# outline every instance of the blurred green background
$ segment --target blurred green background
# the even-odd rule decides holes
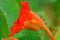
[[[59,30],[60,26],[60,0],[25,0],[28,1],[30,6],[31,10],[37,13],[40,17],[44,19],[44,21],[49,28],[52,32],[53,36],[54,34],[55,40],[60,40],[60,28]],[[7,38],[10,32],[10,29],[11,27],[18,17],[21,5],[20,2],[24,0],[0,0],[0,40],[3,38]],[[16,38],[18,38],[18,40],[49,40],[49,38],[43,29],[39,31],[33,31],[26,29],[23,30],[15,35]]]

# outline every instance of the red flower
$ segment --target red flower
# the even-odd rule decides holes
[[[21,2],[21,7],[22,5],[20,12],[18,19],[15,21],[13,27],[12,25],[10,36],[12,36],[25,28],[26,28],[24,25],[25,20],[26,21],[30,21],[34,19],[37,21],[34,23],[35,25],[35,23],[40,24],[38,30],[40,27],[43,28],[50,37],[52,40],[54,40],[54,38],[52,34],[45,24],[44,23],[44,22],[40,17],[30,10],[30,8],[28,2]],[[29,24],[28,27],[30,26]],[[33,22],[34,22],[34,21],[33,20]],[[32,27],[32,29],[33,29],[33,28]]]
[[[16,33],[25,28],[23,23],[25,22],[23,21],[31,20],[32,18],[32,13],[31,15],[30,10],[28,2],[21,2],[21,7],[22,5],[20,12],[18,19],[14,22],[14,24],[11,29],[11,33],[10,36],[12,36]]]

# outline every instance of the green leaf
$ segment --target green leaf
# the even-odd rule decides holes
[[[0,8],[0,39],[1,40],[1,38],[4,38],[8,37],[9,33],[9,31],[6,18],[5,12]]]
[[[6,18],[9,31],[10,31],[10,29],[18,17],[19,13],[19,9],[20,9],[16,1],[17,0],[0,0],[0,7],[6,12],[7,16]],[[2,30],[2,32],[3,32],[3,31]]]
[[[0,0],[0,5],[4,11],[5,11],[7,15],[7,19],[9,28],[10,30],[10,28],[13,24],[16,19],[17,19],[19,12],[19,6],[17,4],[16,0]]]
[[[19,40],[40,40],[40,33],[38,31],[34,31],[25,29],[21,31],[19,37],[20,35]]]
[[[58,30],[55,36],[55,40],[60,40],[60,27],[59,25]]]

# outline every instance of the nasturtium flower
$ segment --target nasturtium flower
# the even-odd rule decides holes
[[[15,20],[13,27],[12,25],[10,36],[12,36],[25,28],[31,29],[29,30],[33,29],[31,30],[40,30],[38,29],[43,28],[46,32],[49,37],[53,40],[54,40],[54,38],[52,34],[45,24],[43,20],[41,19],[43,18],[41,18],[36,14],[30,10],[29,3],[25,1],[22,1],[21,3],[21,7],[19,16],[16,21]],[[26,24],[26,25],[25,26],[25,24]],[[34,27],[34,25],[35,25],[35,26]],[[28,27],[26,27],[26,26],[27,26]]]

